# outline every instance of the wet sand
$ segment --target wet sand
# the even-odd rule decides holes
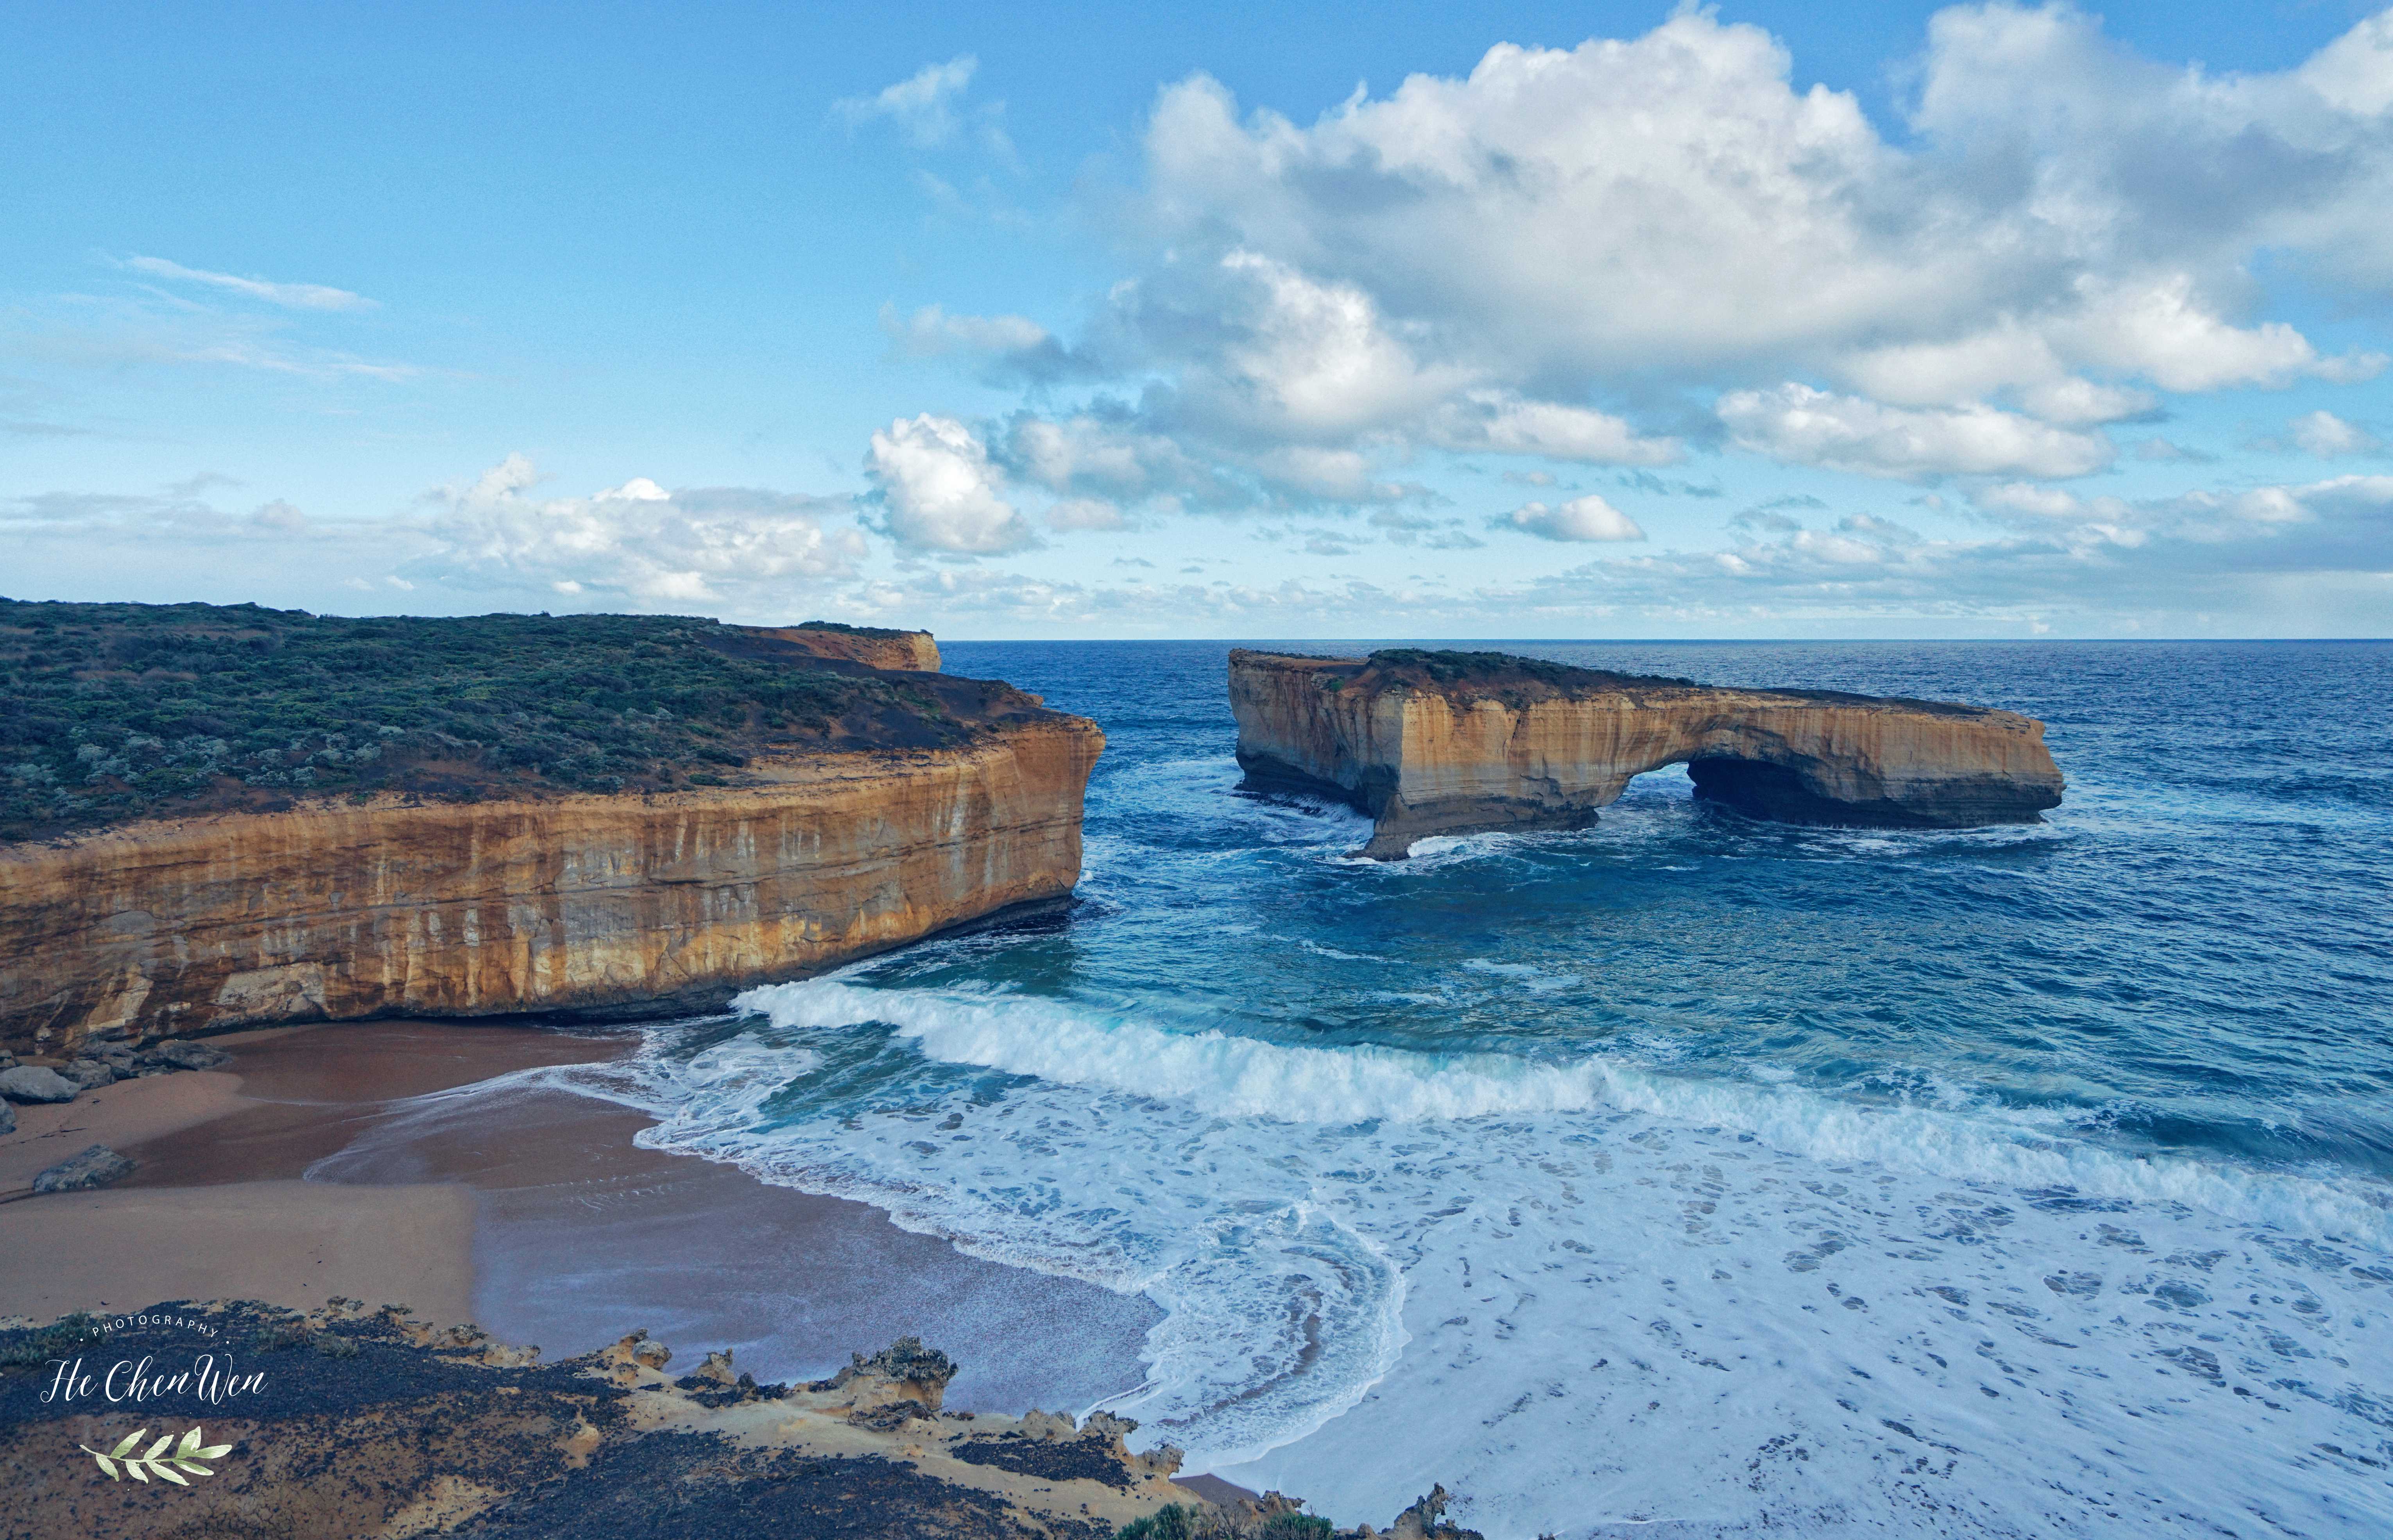
[[[111,1192],[0,1202],[0,1312],[46,1317],[72,1308],[136,1308],[164,1299],[241,1296],[307,1309],[336,1293],[446,1321],[472,1319],[504,1341],[539,1344],[551,1358],[589,1351],[640,1327],[676,1348],[676,1364],[725,1346],[762,1379],[818,1377],[905,1334],[919,1335],[964,1364],[947,1402],[958,1409],[1081,1408],[1139,1383],[1138,1348],[1158,1313],[1149,1301],[962,1255],[944,1240],[905,1233],[871,1207],[767,1186],[733,1168],[634,1146],[646,1116],[612,1104],[535,1085],[459,1090],[516,1070],[599,1061],[628,1051],[634,1040],[510,1026],[369,1022],[211,1038],[236,1056],[229,1069],[122,1082],[62,1108],[24,1108],[19,1134],[0,1142],[0,1190],[91,1142],[107,1142],[141,1161],[137,1176]]]

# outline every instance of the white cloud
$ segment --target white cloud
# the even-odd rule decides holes
[[[1402,424],[1471,382],[1467,372],[1452,367],[1422,367],[1403,340],[1385,328],[1372,297],[1356,285],[1319,283],[1280,261],[1238,249],[1220,259],[1228,326],[1218,352],[1183,385],[1204,417],[1273,437],[1333,439]]]
[[[1118,505],[1101,499],[1066,499],[1051,505],[1045,516],[1051,528],[1065,531],[1087,529],[1112,530],[1125,528],[1128,522]]]
[[[986,149],[1010,158],[1013,149],[1000,124],[1004,104],[992,102],[974,111],[966,111],[962,99],[979,65],[975,55],[960,55],[947,61],[925,66],[912,75],[869,97],[843,98],[834,103],[833,113],[853,126],[875,120],[893,122],[910,144],[922,149],[944,148],[956,142],[970,127]]]
[[[893,307],[883,306],[880,322],[904,357],[919,359],[939,357],[961,351],[971,353],[1013,353],[1037,348],[1052,340],[1046,329],[1018,315],[989,317],[948,313],[938,305],[920,308],[910,317],[900,320]]]
[[[905,546],[970,555],[989,555],[1019,550],[1037,542],[1027,522],[1005,497],[1005,472],[991,461],[983,441],[959,420],[924,414],[894,422],[888,430],[871,435],[869,467],[885,500],[889,532]]]
[[[2384,446],[2365,430],[2322,409],[2294,419],[2289,425],[2293,442],[2304,451],[2323,458],[2380,451]]]
[[[1552,507],[1535,501],[1490,522],[1497,528],[1518,529],[1548,541],[1576,542],[1643,541],[1647,535],[1639,526],[1599,495],[1588,494]]]
[[[1872,476],[1918,480],[1956,474],[2070,477],[2107,468],[2116,452],[2106,437],[2056,426],[1977,403],[1952,409],[1902,409],[1789,383],[1769,391],[1731,391],[1720,398],[1716,410],[1740,447],[1790,463],[1815,465]]]
[[[438,489],[430,529],[444,550],[420,566],[424,572],[478,583],[510,576],[541,581],[561,594],[610,590],[647,604],[709,602],[799,581],[849,578],[866,552],[866,542],[848,518],[847,502],[746,489],[686,489],[673,492],[642,476],[591,496],[537,499],[524,495],[540,478],[530,460],[513,452],[466,485]]]
[[[375,307],[375,302],[349,291],[318,284],[278,282],[192,268],[161,258],[138,255],[124,259],[122,267],[154,277],[218,288],[284,307],[317,310],[353,310]]]
[[[2393,508],[2393,476],[2348,476],[2303,484],[2277,484],[2240,489],[2196,489],[2172,496],[2134,501],[2113,495],[2085,497],[2062,489],[2015,483],[1986,487],[1972,494],[1972,503],[1981,514],[2022,528],[2074,529],[2120,545],[2138,545],[2157,536],[2206,544],[2280,538],[2295,528],[2342,520],[2377,526]],[[2393,531],[2378,528],[2379,538]]]
[[[1585,408],[1547,401],[1527,400],[1505,392],[1475,389],[1437,408],[1428,418],[1423,436],[1427,442],[1453,450],[1534,456],[1594,463],[1648,465],[1673,463],[1684,458],[1683,448],[1673,438],[1641,437],[1623,419]]]
[[[1562,49],[1495,46],[1462,78],[1418,74],[1380,98],[1360,94],[1308,124],[1240,108],[1220,83],[1198,74],[1159,93],[1144,136],[1144,177],[1127,229],[1147,254],[1108,294],[1091,351],[1141,387],[1140,424],[1216,466],[1249,472],[1275,444],[1362,454],[1378,463],[1348,485],[1385,484],[1384,463],[1419,449],[1650,465],[1684,453],[1680,443],[1605,407],[1613,399],[1655,403],[1671,386],[1720,391],[1746,445],[1785,459],[1884,476],[2088,474],[2115,455],[2096,426],[2154,416],[2174,395],[2367,377],[2386,362],[2375,353],[2327,357],[2292,323],[2267,316],[2255,268],[2268,255],[2351,282],[2393,282],[2380,211],[2393,175],[2393,124],[2371,82],[2393,33],[2372,20],[2296,72],[2220,78],[2138,60],[2076,10],[1990,5],[1948,8],[1933,22],[1908,142],[1890,143],[1848,93],[1794,87],[1786,53],[1764,32],[1688,7],[1643,36]]]

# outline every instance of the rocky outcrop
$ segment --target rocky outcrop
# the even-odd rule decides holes
[[[957,747],[800,755],[750,763],[737,784],[669,792],[432,803],[387,795],[305,803],[287,811],[145,821],[69,839],[0,846],[0,1038],[17,1051],[65,1061],[90,1045],[252,1024],[378,1016],[598,1012],[634,1002],[712,1009],[739,986],[827,968],[1016,905],[1067,895],[1079,876],[1082,796],[1104,736],[1087,720],[1018,705]]]
[[[724,1535],[827,1536],[881,1540],[1371,1540],[1371,1526],[1339,1531],[1276,1492],[1214,1504],[1165,1478],[1177,1452],[1130,1453],[1121,1438],[1137,1424],[1097,1412],[1077,1428],[1067,1416],[949,1412],[900,1359],[946,1359],[909,1338],[826,1382],[760,1384],[717,1351],[695,1374],[673,1377],[670,1349],[640,1331],[602,1351],[552,1364],[469,1326],[446,1327],[339,1298],[306,1315],[258,1304],[171,1302],[102,1322],[74,1315],[45,1326],[0,1320],[0,1475],[11,1496],[2,1533],[23,1540],[183,1540],[202,1535],[540,1537],[543,1540],[693,1540]],[[198,1425],[223,1451],[204,1481],[115,1481],[93,1462],[144,1419],[163,1432]],[[97,1384],[118,1363],[145,1364],[153,1385],[140,1409],[43,1393],[64,1371]],[[1397,1540],[1478,1540],[1441,1518],[1446,1494],[1435,1487],[1384,1533]]]
[[[1756,816],[1798,823],[1945,829],[2031,821],[2060,801],[2064,781],[2043,743],[2043,724],[2015,713],[1962,705],[1815,691],[1713,688],[1684,681],[1604,672],[1494,654],[1388,650],[1360,660],[1239,651],[1229,658],[1229,697],[1238,725],[1237,757],[1250,785],[1337,796],[1373,816],[1378,824],[1364,854],[1398,860],[1423,836],[1492,829],[1564,829],[1589,825],[1638,773],[1686,763],[1698,796]]]
[[[917,672],[938,672],[942,661],[933,635],[930,632],[854,627],[830,622],[806,622],[791,628],[742,628],[751,633],[791,643],[820,658],[857,662],[875,669]]]

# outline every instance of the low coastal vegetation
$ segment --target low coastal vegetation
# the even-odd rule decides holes
[[[751,760],[781,753],[869,747],[939,748],[972,738],[991,714],[1036,704],[1004,685],[909,673],[894,675],[823,659],[764,633],[700,618],[608,615],[345,618],[243,606],[32,603],[0,599],[0,682],[11,707],[0,720],[0,842],[76,832],[128,820],[189,813],[286,807],[294,797],[394,792],[432,800],[674,790],[733,783]],[[811,628],[874,637],[903,633],[817,623]]]
[[[1628,685],[1700,688],[1696,681],[1675,676],[1640,675],[1581,667],[1499,652],[1406,648],[1379,649],[1368,656],[1369,664],[1384,672],[1409,672],[1441,685],[1468,681],[1495,687],[1531,680],[1563,689]]]

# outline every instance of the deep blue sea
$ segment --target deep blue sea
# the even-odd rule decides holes
[[[2393,1524],[2393,646],[2374,644],[1470,644],[1621,671],[1965,700],[2041,718],[2069,792],[2041,825],[1933,834],[1772,827],[1693,803],[1682,770],[1645,776],[1587,832],[1428,840],[1402,865],[1352,860],[1368,828],[1355,813],[1240,792],[1221,644],[949,644],[949,672],[1004,678],[1102,724],[1110,742],[1088,792],[1085,877],[1067,914],[922,944],[823,978],[751,991],[734,1020],[656,1027],[640,1065],[658,1144],[739,1163],[769,1180],[868,1200],[983,1255],[1144,1294],[1167,1312],[1146,1342],[1147,1384],[1114,1403],[1204,1468],[1377,1522],[1434,1478],[1494,1540],[1680,1520],[1689,1534],[1772,1520],[1800,1533],[2386,1535]]]

